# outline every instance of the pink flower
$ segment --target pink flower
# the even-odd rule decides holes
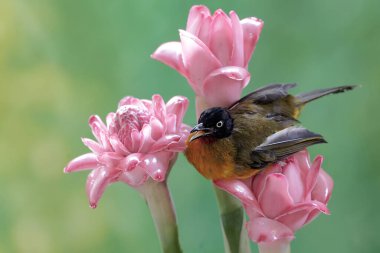
[[[149,177],[156,181],[164,181],[168,172],[170,162],[176,157],[176,153],[184,150],[189,130],[188,126],[181,123],[188,106],[188,100],[184,97],[177,96],[170,99],[166,105],[160,95],[154,95],[151,100],[142,100],[132,97],[125,97],[119,103],[117,111],[109,113],[106,118],[106,126],[97,115],[91,116],[89,120],[89,124],[97,141],[85,138],[81,140],[92,152],[80,156],[72,160],[64,170],[65,173],[89,169],[93,170],[88,177],[86,188],[91,208],[95,208],[105,189],[111,183],[121,181],[133,187],[141,186]]]
[[[320,167],[323,159],[321,156],[316,157],[314,161],[310,163],[308,151],[304,150],[295,154],[284,161],[269,167],[254,177],[246,180],[216,181],[215,184],[222,189],[230,193],[239,199],[242,203],[250,220],[247,224],[247,227],[250,238],[257,243],[268,243],[280,240],[292,240],[296,231],[306,224],[310,223],[320,213],[330,214],[327,206],[333,187],[333,181],[329,175]]]
[[[185,76],[198,97],[207,97],[207,104],[213,106],[227,106],[239,99],[243,88],[248,84],[250,77],[247,67],[259,37],[263,24],[261,20],[253,17],[240,20],[235,12],[231,10],[229,18],[220,8],[212,15],[207,7],[200,5],[191,8],[188,18],[186,31],[180,30],[180,42],[169,42],[162,45],[152,54],[152,58],[160,61],[175,69],[184,76]]]

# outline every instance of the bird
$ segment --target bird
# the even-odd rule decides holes
[[[267,85],[252,92],[227,107],[215,107],[207,109],[200,114],[198,122],[190,132],[184,153],[187,159],[205,178],[213,180],[228,179],[244,179],[255,175],[271,164],[279,162],[309,146],[326,142],[322,135],[312,132],[300,125],[298,118],[303,107],[310,102],[330,94],[335,94],[354,89],[358,85],[347,85],[330,88],[320,89],[294,96],[288,93],[288,90],[295,87],[296,83],[280,83]]]

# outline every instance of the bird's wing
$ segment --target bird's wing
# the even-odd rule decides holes
[[[253,114],[258,113],[265,117],[272,119],[278,122],[283,123],[283,128],[293,125],[297,124],[299,122],[295,119],[298,116],[299,108],[296,108],[294,101],[294,97],[288,94],[288,90],[296,86],[293,82],[288,84],[274,84],[268,85],[253,92],[247,95],[236,102],[227,109],[233,114]]]
[[[296,84],[294,83],[289,83],[287,84],[271,84],[258,89],[240,99],[233,104],[229,107],[228,108],[229,110],[233,110],[234,108],[239,107],[240,104],[252,103],[261,105],[268,104],[285,97],[288,95],[288,90],[296,86]]]
[[[265,141],[254,149],[251,153],[251,157],[252,163],[249,165],[253,168],[262,168],[271,163],[276,162],[288,156],[300,151],[308,146],[320,143],[326,143],[326,142],[321,135],[314,133],[310,131],[305,128],[297,126],[292,126],[279,131],[274,134],[267,137]]]

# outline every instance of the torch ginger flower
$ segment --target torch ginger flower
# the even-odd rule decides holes
[[[261,20],[253,17],[240,20],[235,12],[231,10],[229,18],[220,8],[212,15],[207,7],[200,5],[192,7],[188,17],[186,31],[180,30],[180,38],[181,42],[170,42],[163,44],[152,54],[152,58],[158,60],[175,69],[186,78],[196,94],[197,98],[197,108],[198,116],[202,109],[202,104],[207,103],[208,107],[221,106],[227,106],[239,99],[243,88],[247,85],[250,79],[250,74],[247,69],[249,61],[253,52],[259,37],[263,24]]]
[[[189,130],[188,126],[181,123],[188,106],[187,98],[178,96],[171,98],[166,105],[160,95],[153,95],[152,101],[139,99],[132,97],[125,97],[119,103],[117,111],[109,113],[106,118],[106,126],[99,117],[95,115],[90,117],[89,124],[97,141],[85,138],[81,140],[92,152],[80,156],[72,160],[63,171],[67,173],[88,169],[94,169],[88,177],[86,187],[91,208],[95,208],[105,189],[109,184],[119,181],[123,182],[133,187],[141,186],[150,178],[155,181],[161,182],[165,180],[170,166],[170,162],[174,160],[177,152],[185,150],[185,143]]]
[[[275,243],[278,241],[285,241],[290,242],[294,237],[294,232],[312,221],[320,213],[330,214],[327,208],[327,202],[329,201],[333,187],[333,181],[329,175],[320,167],[323,159],[320,155],[310,164],[309,153],[305,149],[288,158],[283,162],[277,163],[266,168],[262,172],[255,176],[246,180],[222,180],[214,182],[217,186],[233,195],[241,201],[250,220],[247,224],[248,233],[251,240],[259,244],[266,244]]]

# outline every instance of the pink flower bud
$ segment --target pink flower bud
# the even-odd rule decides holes
[[[333,181],[329,175],[321,168],[323,158],[319,155],[311,164],[308,153],[305,149],[304,151],[299,152],[283,161],[266,168],[262,172],[251,178],[244,180],[220,180],[214,182],[217,186],[233,195],[241,201],[250,220],[247,224],[247,227],[250,238],[257,243],[267,243],[279,240],[292,240],[294,237],[294,232],[312,221],[320,213],[330,214],[327,206],[333,187]]]
[[[219,9],[212,15],[207,7],[200,5],[191,8],[188,18],[186,31],[180,29],[180,42],[170,42],[163,44],[152,54],[152,58],[160,61],[176,70],[186,78],[198,97],[206,97],[208,106],[227,106],[239,99],[243,88],[247,85],[250,79],[250,74],[247,69],[248,64],[257,42],[264,22],[256,18],[248,18],[241,20],[234,11],[231,11],[229,16]]]

